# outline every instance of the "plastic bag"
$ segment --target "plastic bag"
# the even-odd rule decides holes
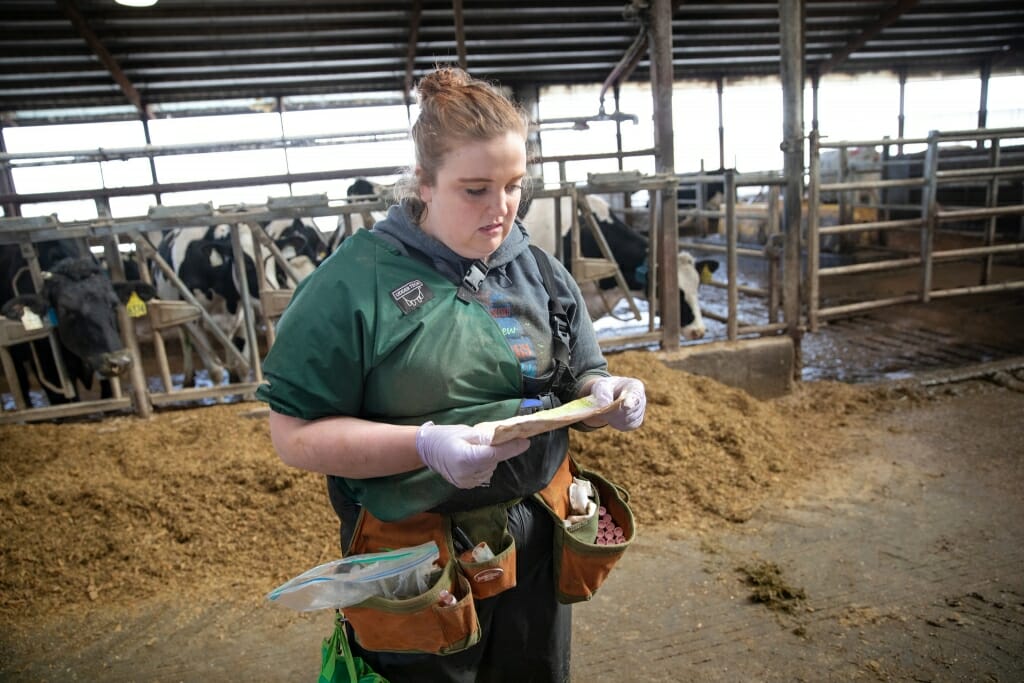
[[[441,570],[434,565],[439,556],[438,547],[434,540],[420,545],[387,552],[354,555],[317,566],[279,586],[267,595],[268,600],[299,611],[309,611],[328,608],[341,608],[360,603],[370,597],[377,596],[394,599],[408,598],[426,592],[438,577]]]

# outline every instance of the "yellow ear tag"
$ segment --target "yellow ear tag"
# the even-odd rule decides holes
[[[133,291],[126,303],[126,309],[129,317],[136,318],[144,316],[147,314],[147,307],[145,302],[139,297],[137,293]]]
[[[26,306],[20,319],[24,329],[30,331],[42,329],[44,325],[39,315]]]
[[[713,280],[713,275],[711,269],[706,265],[701,268],[700,276],[700,280],[701,284],[710,284]]]

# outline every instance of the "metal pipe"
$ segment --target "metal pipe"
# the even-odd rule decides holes
[[[861,189],[875,189],[908,187],[913,188],[922,186],[926,181],[922,178],[908,178],[904,179],[878,180],[853,180],[844,182],[830,183],[822,183],[819,187],[820,191],[825,192],[833,191],[840,192]]]
[[[0,153],[0,164],[10,163],[18,168],[38,166],[110,161],[120,161],[138,158],[255,150],[301,147],[332,146],[408,139],[408,130],[395,129],[386,131],[326,133],[286,138],[265,138],[241,140],[230,142],[196,143],[173,145],[134,147],[111,149],[104,148],[47,152]]]
[[[1024,176],[1024,165],[1016,165],[995,168],[993,167],[983,168],[961,169],[938,171],[936,175],[939,180],[944,182],[957,180],[964,178],[974,178],[979,177],[986,178],[1009,177]],[[994,138],[994,142],[1000,138]]]
[[[725,166],[724,135],[724,107],[723,103],[724,85],[722,76],[716,79],[717,99],[718,127],[719,155],[719,168],[724,170]]]
[[[841,266],[828,267],[819,269],[819,277],[825,277],[838,275],[884,271],[899,268],[904,268],[920,266],[924,262],[921,257],[917,256],[905,259],[894,259]]]
[[[736,340],[738,335],[738,256],[737,252],[738,232],[735,211],[735,171],[731,169],[724,173],[724,190],[726,202],[726,216],[727,266],[728,288],[727,298],[728,303],[727,338],[731,341]]]
[[[957,210],[937,211],[935,215],[937,219],[943,221],[973,219],[995,217],[1009,215],[1024,214],[1024,204],[1019,204],[1015,205],[1006,205],[998,207],[961,210]]]
[[[15,201],[25,204],[30,203],[53,202],[73,200],[85,197],[119,197],[213,189],[221,189],[291,183],[346,179],[363,176],[393,175],[399,173],[402,169],[394,167],[377,167],[373,168],[349,169],[300,173],[288,175],[254,176],[240,178],[107,188],[26,194],[0,195],[0,202]]]
[[[812,332],[818,332],[818,315],[820,291],[819,269],[820,265],[820,237],[822,233],[820,226],[820,134],[816,127],[810,133],[808,205],[807,260],[806,280],[808,328]]]
[[[787,181],[784,197],[783,307],[789,336],[793,339],[795,356],[794,369],[795,378],[800,376],[800,255],[801,217],[803,194],[803,117],[804,49],[803,40],[804,18],[804,3],[800,0],[779,0],[780,31],[780,75],[783,91],[783,130],[784,174]]]
[[[861,302],[837,306],[819,308],[818,313],[819,318],[828,318],[839,317],[890,306],[895,305],[920,302],[919,295],[912,294],[865,302]]]
[[[842,225],[819,227],[817,231],[819,235],[838,234],[871,230],[919,229],[922,224],[922,219],[918,218],[896,220],[867,222]],[[809,213],[813,205],[809,202]],[[817,206],[813,210],[817,213]]]
[[[928,181],[922,189],[921,197],[922,203],[922,225],[920,233],[920,258],[923,265],[920,286],[920,296],[923,303],[928,301],[932,283],[932,267],[931,258],[933,238],[937,223],[938,204],[937,199],[937,174],[939,150],[938,145],[939,141],[937,131],[931,131],[923,167],[923,176]]]
[[[998,179],[993,177],[989,181],[986,191],[986,206],[990,208],[998,207],[999,185]],[[995,242],[997,234],[997,216],[991,216],[988,221],[985,230],[985,246],[992,246]],[[990,166],[998,168],[1001,156],[1000,140],[996,138],[991,141]],[[992,279],[993,261],[992,256],[987,256],[982,267],[981,284],[989,284]],[[987,91],[987,74],[986,74],[985,87]],[[1024,206],[1022,206],[1022,215],[1024,215]],[[987,99],[983,96],[983,102]]]
[[[953,260],[978,256],[985,256],[990,257],[999,254],[1012,254],[1024,252],[1024,243],[1016,243],[1012,244],[989,245],[978,247],[971,247],[933,252],[933,259],[942,261],[947,260]]]

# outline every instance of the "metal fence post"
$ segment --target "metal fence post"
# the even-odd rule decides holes
[[[820,250],[819,224],[820,220],[820,132],[814,128],[810,134],[809,176],[807,218],[807,266],[806,275],[808,330],[816,333],[819,325],[818,314],[820,290],[819,268]]]
[[[928,136],[928,144],[923,167],[923,171],[925,183],[922,189],[922,224],[920,236],[920,255],[922,266],[920,289],[920,300],[925,303],[929,301],[932,284],[933,266],[932,255],[933,241],[937,220],[937,190],[938,180],[937,176],[939,148],[939,132],[933,129]]]
[[[727,339],[734,342],[738,337],[738,245],[738,229],[735,210],[736,190],[735,170],[729,169],[724,172],[724,188],[726,203],[726,214],[727,268],[728,272],[727,287],[728,308],[727,325]]]

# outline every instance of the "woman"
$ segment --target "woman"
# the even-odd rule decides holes
[[[379,620],[356,621],[359,610],[345,609],[355,629],[354,650],[389,681],[569,681],[571,609],[556,599],[552,550],[555,523],[535,497],[566,464],[567,429],[491,446],[489,434],[469,426],[592,394],[602,406],[622,398],[616,409],[577,427],[634,429],[642,423],[646,401],[640,380],[609,376],[580,294],[570,275],[551,257],[530,249],[527,231],[515,220],[525,183],[527,120],[524,113],[492,86],[454,68],[440,68],[417,84],[421,112],[412,130],[417,162],[399,201],[371,231],[359,231],[302,284],[280,322],[258,396],[269,403],[272,440],[284,463],[328,475],[328,491],[341,521],[342,548],[347,554],[399,547],[428,538],[438,538],[444,560],[484,538],[509,564],[473,578],[496,582],[471,586],[474,599],[465,600],[459,579],[449,584],[461,604],[471,602],[466,638],[434,647],[404,641],[421,635],[430,625],[400,625],[383,637]]]

